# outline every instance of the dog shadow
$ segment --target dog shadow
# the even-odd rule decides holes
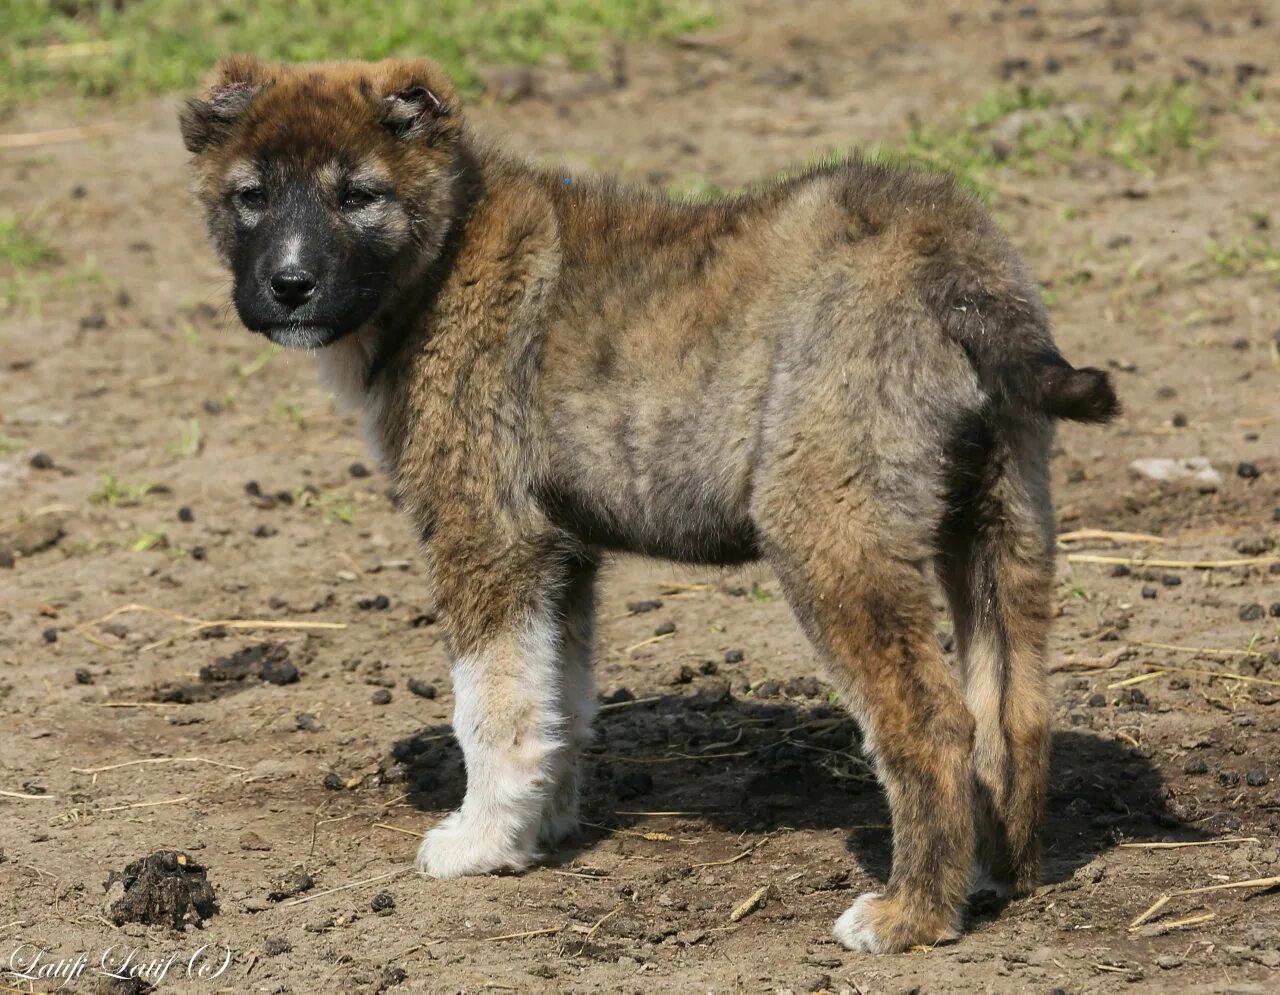
[[[633,827],[652,812],[681,813],[733,834],[763,834],[782,829],[847,830],[846,845],[869,875],[884,882],[893,859],[888,807],[882,791],[860,750],[857,726],[841,707],[808,700],[765,701],[734,697],[724,687],[685,695],[657,693],[603,705],[597,722],[595,740],[585,753],[582,807],[584,830],[576,846],[560,848],[554,859],[566,863],[614,830]],[[1042,835],[1044,884],[1058,883],[1124,839],[1204,839],[1169,809],[1161,772],[1142,752],[1111,738],[1075,728],[1054,732],[1047,808]],[[461,753],[449,726],[434,726],[394,744],[391,756],[409,789],[408,801],[420,810],[444,813],[461,803],[465,782]]]

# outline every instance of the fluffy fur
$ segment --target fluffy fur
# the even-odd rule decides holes
[[[463,807],[427,836],[418,865],[433,876],[526,867],[576,825],[578,753],[590,737],[593,586],[599,557],[617,549],[702,564],[767,560],[860,726],[892,808],[894,862],[884,894],[862,896],[836,925],[842,944],[884,953],[955,936],[969,883],[980,879],[1013,896],[1036,886],[1049,737],[1043,670],[1053,571],[1053,524],[1046,473],[1054,418],[1106,421],[1117,407],[1105,373],[1072,369],[1054,347],[1036,285],[981,206],[947,178],[852,161],[820,167],[715,204],[693,205],[528,166],[478,142],[465,126],[454,89],[429,61],[276,66],[234,58],[184,111],[183,129],[213,242],[233,270],[250,326],[288,343],[317,346],[328,383],[364,413],[365,427],[422,539],[441,619],[455,652],[456,732],[466,759],[469,785]],[[954,614],[962,666],[957,679],[937,650],[930,589],[936,575]],[[313,298],[269,299],[272,267],[317,260]],[[284,325],[252,321],[288,309]]]

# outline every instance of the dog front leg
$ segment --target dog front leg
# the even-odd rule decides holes
[[[539,827],[554,791],[565,745],[564,720],[559,707],[558,639],[555,621],[548,610],[513,611],[501,625],[460,650],[451,669],[455,696],[454,731],[464,753],[467,783],[463,805],[427,834],[418,852],[417,867],[422,873],[439,878],[523,869],[538,860]]]

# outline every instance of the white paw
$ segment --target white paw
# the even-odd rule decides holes
[[[872,953],[882,953],[884,948],[870,921],[874,903],[882,897],[877,893],[864,893],[839,917],[834,926],[834,936],[847,948],[851,950]]]
[[[419,872],[432,877],[443,878],[491,873],[501,870],[522,870],[535,861],[538,855],[532,846],[522,847],[514,835],[492,821],[468,818],[461,810],[450,815],[427,834],[418,851],[416,865]]]

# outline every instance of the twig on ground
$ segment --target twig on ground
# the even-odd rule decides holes
[[[300,905],[333,894],[350,890],[398,876],[414,869],[412,866],[406,866],[398,869],[368,878],[357,880],[344,885],[322,891],[289,901],[281,904],[285,907]]]
[[[1227,838],[1210,840],[1179,842],[1140,842],[1119,844],[1119,848],[1153,850],[1167,850],[1218,845],[1245,843],[1261,843],[1257,837],[1243,837],[1241,838]]]
[[[1143,913],[1130,922],[1128,929],[1131,931],[1136,929],[1151,918],[1174,898],[1197,895],[1226,890],[1261,888],[1266,889],[1280,887],[1280,876],[1273,876],[1207,886],[1170,892],[1162,896]]]
[[[1142,543],[1163,544],[1167,542],[1166,538],[1156,535],[1143,533],[1086,528],[1063,533],[1056,536],[1056,541],[1060,543],[1066,543],[1090,541],[1109,541],[1117,543]]]
[[[1140,557],[1121,557],[1079,553],[1081,554],[1069,554],[1066,558],[1069,562],[1120,565],[1135,567],[1149,567],[1193,569],[1202,569],[1206,570],[1248,566],[1264,565],[1280,561],[1280,557],[1268,556],[1215,560],[1193,560],[1151,559]]]
[[[140,647],[138,652],[145,652],[201,631],[217,627],[241,630],[341,630],[347,628],[346,623],[297,621],[262,619],[238,619],[204,620],[161,609],[139,604],[128,604],[113,610],[98,618],[83,622],[73,627],[72,631],[92,643],[114,649],[124,649],[128,647],[115,647],[100,640],[88,630],[125,614],[139,612],[156,615],[178,622],[188,623],[188,627],[161,639]]]
[[[43,800],[52,799],[57,796],[50,794],[29,793],[0,790],[0,797],[27,800]]]

